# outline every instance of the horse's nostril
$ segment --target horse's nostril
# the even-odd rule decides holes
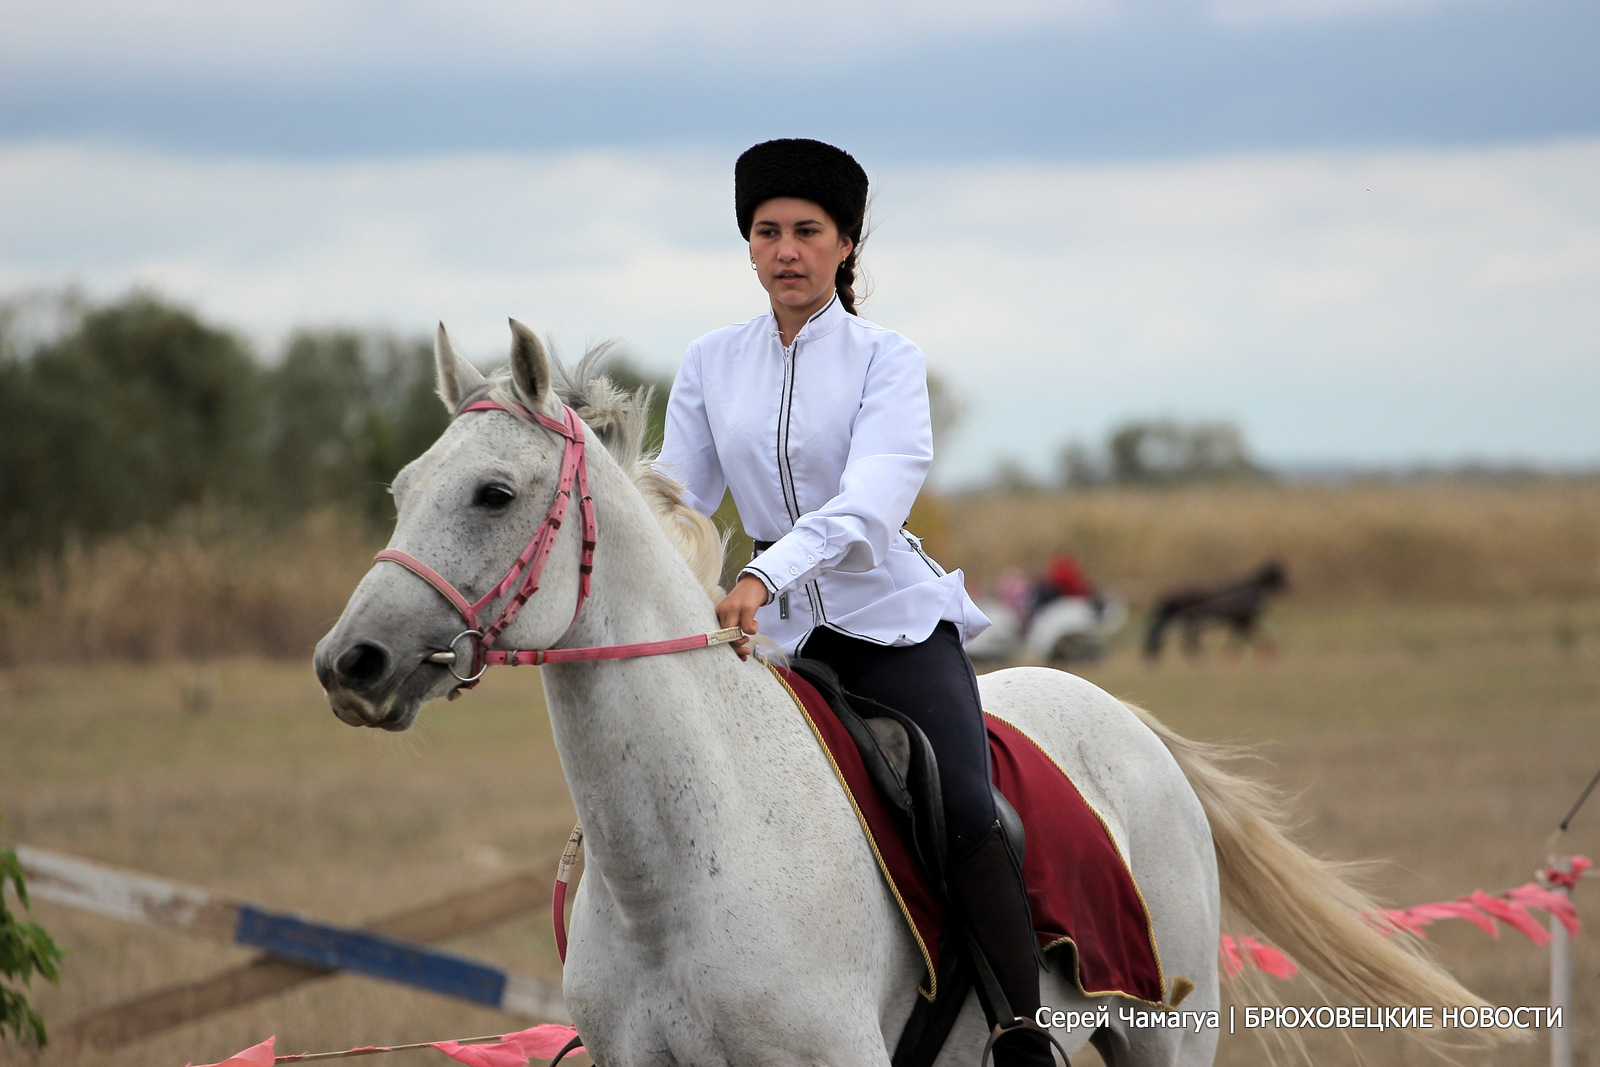
[[[381,679],[386,673],[389,657],[383,649],[375,645],[363,642],[352,645],[336,661],[336,669],[340,680],[352,688],[367,688]]]

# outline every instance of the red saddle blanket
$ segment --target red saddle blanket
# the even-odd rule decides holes
[[[1045,951],[1069,944],[1076,950],[1053,958],[1076,966],[1075,983],[1086,996],[1113,993],[1160,1005],[1165,1000],[1165,983],[1146,905],[1121,853],[1103,823],[1059,766],[1019,728],[986,714],[994,782],[1021,817],[1026,833],[1024,874],[1039,943]],[[938,951],[944,909],[889,808],[872,783],[851,738],[818,691],[796,673],[774,667],[800,707],[849,797],[885,878],[922,952],[929,976],[924,996],[937,997]]]

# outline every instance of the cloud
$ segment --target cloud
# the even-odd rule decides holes
[[[416,331],[443,317],[478,359],[504,348],[506,315],[545,325],[574,345],[620,332],[650,348],[668,340],[674,350],[735,285],[702,282],[719,277],[745,282],[734,270],[744,262],[731,207],[731,177],[725,162],[691,154],[578,153],[555,156],[488,155],[354,163],[198,159],[76,144],[0,148],[0,182],[9,192],[0,224],[0,288],[12,290],[71,282],[106,295],[136,284],[154,287],[255,334],[270,349],[288,330],[301,323],[350,323]],[[719,322],[730,320],[749,304],[722,299]]]
[[[915,337],[937,339],[936,359],[980,353],[983,372],[964,375],[992,413],[1007,410],[1011,451],[1036,458],[1063,435],[1096,436],[1121,416],[1169,412],[1239,417],[1265,452],[1279,460],[1453,458],[1470,455],[1593,458],[1600,452],[1589,426],[1600,416],[1600,366],[1592,340],[1600,315],[1590,294],[1600,280],[1600,194],[1587,179],[1600,168],[1600,141],[1463,152],[1326,153],[1137,166],[1009,168],[1008,172],[921,174],[902,184],[922,202],[900,206],[909,234],[887,237],[874,254],[885,283],[874,309]],[[965,284],[924,301],[904,289],[906,277],[962,277]],[[939,207],[955,201],[965,238],[956,243],[937,236]],[[1005,410],[985,380],[1012,382],[1016,395]],[[968,437],[1000,444],[995,429],[974,427]]]
[[[813,0],[800,20],[789,10],[735,0],[702,0],[668,5],[640,0],[592,0],[579,4],[547,0],[350,0],[335,4],[306,0],[246,3],[211,0],[149,0],[135,5],[113,0],[10,0],[0,13],[0,40],[12,71],[69,66],[119,72],[229,74],[262,77],[344,77],[350,73],[411,67],[519,71],[534,63],[565,70],[602,60],[611,63],[682,49],[746,55],[750,66],[803,70],[848,63],[862,49],[888,49],[980,31],[990,33],[1077,25],[1111,16],[1112,0],[994,0],[978,5],[951,0],[893,0],[868,6],[843,0]]]
[[[1425,14],[1452,7],[1461,8],[1470,4],[1449,0],[1212,0],[1207,6],[1208,13],[1220,23],[1235,25],[1255,25],[1279,22],[1326,22],[1339,19]],[[1475,6],[1509,6],[1518,0],[1480,0]]]
[[[876,287],[865,314],[914,338],[969,405],[968,423],[942,466],[946,481],[974,478],[1008,452],[1044,469],[1065,438],[1095,439],[1119,418],[1156,414],[1237,418],[1268,459],[1381,461],[1475,457],[1594,461],[1600,402],[1600,304],[1600,137],[1481,149],[1251,154],[1206,160],[1088,165],[1019,161],[874,166],[877,227],[864,253]],[[364,162],[217,159],[66,143],[0,148],[0,292],[75,282],[102,296],[145,284],[257,337],[267,352],[296,324],[362,324],[419,333],[443,318],[467,354],[489,361],[506,350],[508,314],[551,331],[568,352],[605,337],[622,337],[645,363],[669,374],[690,338],[762,310],[732,219],[730,164],[724,153],[687,150],[485,154]]]
[[[795,132],[843,141],[902,158],[1150,159],[1292,149],[1477,144],[1600,133],[1600,7],[1587,0],[1001,0],[992,3],[818,0],[797,20],[788,8],[723,0],[673,5],[617,0],[559,4],[549,0],[351,0],[342,3],[65,0],[13,0],[0,6],[1,141],[108,139],[184,152],[347,158],[491,151],[537,152],[693,144],[723,149]]]

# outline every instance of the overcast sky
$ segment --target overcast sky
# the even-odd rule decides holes
[[[76,284],[99,297],[147,285],[251,336],[268,356],[295,325],[353,324],[419,334],[441,317],[480,362],[505,350],[507,314],[551,332],[565,348],[619,336],[645,365],[668,374],[693,336],[764,308],[731,217],[731,159],[752,141],[783,135],[821,136],[851,149],[874,177],[876,229],[864,255],[875,285],[864,314],[915,339],[968,406],[965,427],[941,462],[947,483],[974,479],[1009,454],[1044,470],[1065,439],[1097,440],[1117,420],[1148,415],[1237,419],[1268,462],[1600,461],[1600,7],[1591,0],[1298,0],[810,3],[802,19],[734,0],[693,4],[437,2],[11,0],[0,9],[0,295]]]

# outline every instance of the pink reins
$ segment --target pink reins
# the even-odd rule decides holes
[[[431,567],[408,553],[391,548],[378,552],[373,561],[397,563],[429,583],[461,614],[467,628],[452,640],[449,647],[427,657],[428,661],[444,665],[461,683],[450,697],[476,685],[491,664],[512,666],[653,656],[737,641],[743,634],[735,627],[655,642],[567,649],[523,650],[497,650],[489,648],[536,591],[575,488],[578,492],[582,536],[577,601],[568,630],[575,623],[590,592],[597,532],[594,508],[588,485],[583,425],[572,408],[564,406],[562,421],[515,404],[515,410],[487,398],[464,406],[458,414],[479,411],[519,413],[564,438],[559,481],[554,499],[537,530],[501,580],[474,604]],[[515,587],[516,591],[488,626],[481,626],[479,614]],[[454,647],[464,638],[470,638],[469,674],[464,675],[455,670],[460,658]]]

